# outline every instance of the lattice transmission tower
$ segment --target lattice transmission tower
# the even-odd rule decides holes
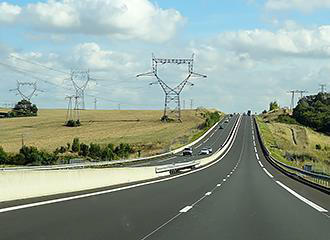
[[[79,96],[71,95],[73,96],[66,96],[66,98],[65,98],[68,102],[67,114],[66,119],[66,123],[68,123],[68,121],[80,121],[79,103]]]
[[[89,70],[85,71],[77,70],[71,70],[71,75],[70,79],[74,87],[75,91],[75,96],[78,96],[78,102],[77,102],[79,110],[80,109],[85,110],[85,91],[87,87],[89,82],[91,79],[89,74]],[[82,83],[82,85],[79,85],[79,83]]]
[[[147,73],[139,74],[135,77],[139,77],[146,76],[155,77],[158,81],[150,83],[150,85],[159,84],[164,92],[165,95],[164,112],[162,119],[164,121],[169,120],[169,113],[173,113],[177,120],[181,121],[180,93],[182,92],[184,88],[187,84],[193,86],[194,84],[188,81],[191,78],[205,78],[208,76],[194,72],[194,53],[191,58],[157,58],[152,54],[152,71]],[[171,87],[163,80],[159,77],[158,72],[158,63],[163,65],[168,64],[178,64],[176,65],[186,64],[188,67],[188,74],[186,78],[175,87]],[[175,106],[172,110],[169,104],[174,103]]]
[[[12,92],[16,91],[16,95],[20,95],[23,100],[27,100],[30,101],[33,96],[37,96],[37,92],[43,92],[43,91],[38,89],[37,86],[37,82],[23,82],[17,81],[17,86],[15,89],[11,89],[8,91]],[[27,86],[31,90],[26,93],[22,88],[24,87]]]

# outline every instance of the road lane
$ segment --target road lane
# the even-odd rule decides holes
[[[227,155],[219,162],[201,171],[168,181],[144,186],[124,191],[71,201],[10,212],[0,214],[0,230],[2,239],[144,239],[306,239],[316,235],[318,239],[329,239],[329,220],[323,215],[295,197],[280,186],[264,172],[257,161],[252,136],[250,117],[243,117],[236,140]]]

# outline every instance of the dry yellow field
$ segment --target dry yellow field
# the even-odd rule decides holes
[[[52,151],[61,146],[72,142],[73,138],[79,137],[81,142],[88,143],[98,143],[103,144],[110,143],[117,144],[121,142],[137,145],[144,145],[142,155],[148,155],[165,151],[180,146],[189,142],[192,136],[198,132],[197,126],[204,121],[195,111],[186,110],[182,112],[183,123],[174,122],[172,123],[163,123],[159,120],[162,115],[162,111],[140,110],[86,110],[80,112],[82,126],[75,128],[64,127],[64,123],[66,119],[66,110],[48,110],[40,109],[37,117],[4,119],[0,119],[0,145],[8,152],[17,152],[21,146],[23,137],[25,145],[31,146],[35,146],[41,149]]]

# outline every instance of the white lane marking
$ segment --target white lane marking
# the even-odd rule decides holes
[[[257,152],[256,155],[257,160],[259,160],[259,156]]]
[[[181,215],[183,213],[179,213],[173,217],[163,224],[161,225],[157,228],[147,235],[145,237],[141,238],[141,240],[145,240],[146,239],[162,228],[175,219]]]
[[[254,149],[257,154],[257,150],[255,146]]]
[[[220,187],[221,185],[222,184],[217,184],[217,187]]]
[[[258,160],[259,165],[263,168],[263,164],[259,161]]]
[[[254,147],[256,147],[256,143],[253,139],[253,143]]]
[[[229,176],[231,175],[227,175],[227,178],[231,177]]]
[[[212,194],[212,192],[209,192],[205,193],[205,196],[208,196]]]
[[[227,154],[231,149],[233,145],[236,140],[238,134],[238,130],[241,122],[241,120],[238,120],[238,123],[237,130],[235,133],[234,138],[231,144],[224,154],[215,161],[203,167],[178,175],[158,180],[148,181],[150,182],[141,183],[113,189],[96,192],[68,197],[51,200],[21,205],[5,208],[0,209],[0,213],[28,208],[45,205],[63,202],[67,201],[80,199],[89,197],[94,196],[106,194],[119,191],[130,189],[142,186],[149,185],[156,183],[167,181],[181,177],[201,171],[214,165],[221,161]],[[172,218],[174,219],[176,216]],[[168,222],[172,220],[170,218],[170,220]],[[166,225],[167,223],[163,224]],[[225,178],[224,181],[226,181]]]
[[[253,141],[255,141],[255,139],[254,135],[252,135]]]
[[[267,175],[271,178],[273,178],[273,176],[268,172],[266,168],[263,168],[263,169]]]
[[[203,143],[206,143],[209,139],[208,137]]]
[[[189,211],[191,208],[192,210],[192,206],[187,206],[185,207],[178,212],[183,213],[185,213]]]
[[[223,179],[224,183],[226,180],[227,179]]]
[[[198,148],[204,143],[202,143],[197,146],[194,148]]]
[[[215,132],[214,132],[209,136],[212,137],[213,136]]]
[[[307,199],[297,193],[282,183],[278,181],[275,182],[278,184],[286,190],[302,201],[304,202],[315,209],[320,212],[328,212],[327,210],[321,207]]]

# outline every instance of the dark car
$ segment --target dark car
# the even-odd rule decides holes
[[[183,156],[189,155],[190,157],[193,153],[193,151],[191,147],[188,147],[184,149],[183,152]]]

